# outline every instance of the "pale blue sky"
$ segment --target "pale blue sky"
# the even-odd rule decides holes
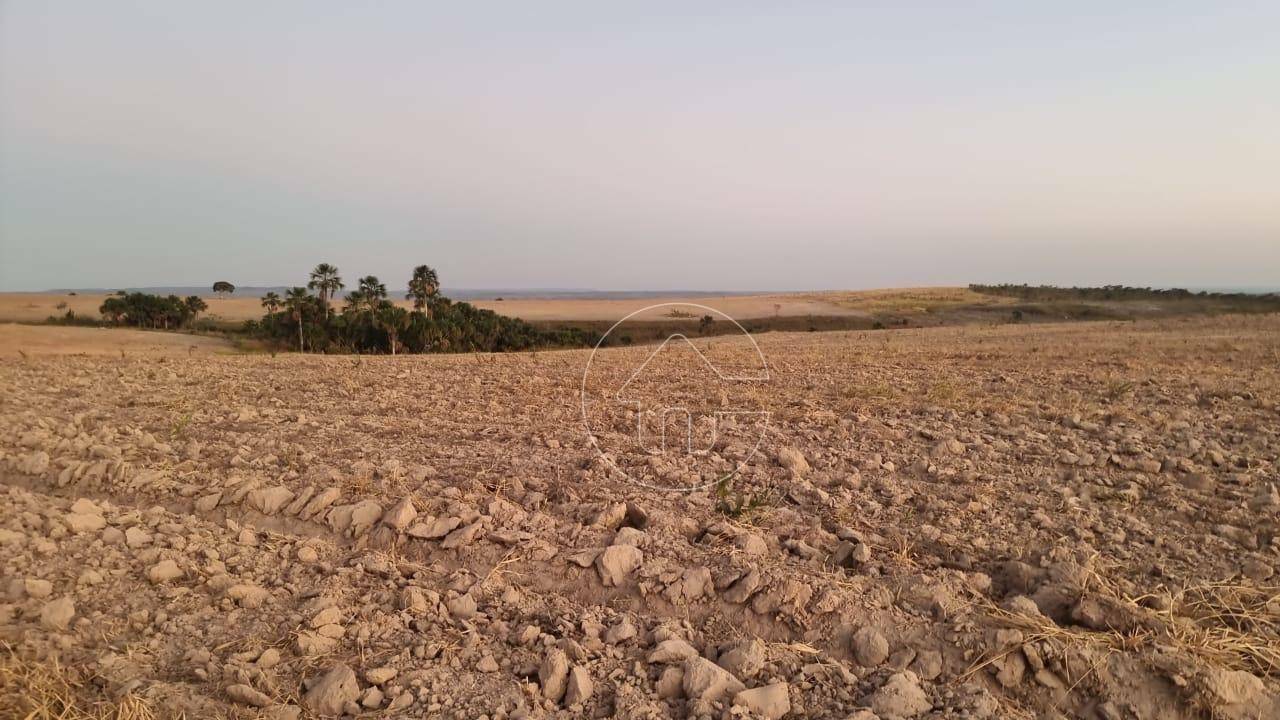
[[[240,2],[4,0],[0,4],[0,289],[202,284],[225,278],[239,285],[294,284],[319,260],[337,264],[349,279],[372,272],[398,288],[414,263],[435,264],[448,286],[632,289],[808,289],[1007,281],[1219,286],[1275,285],[1280,274],[1280,3],[1104,2],[853,3],[751,2]]]

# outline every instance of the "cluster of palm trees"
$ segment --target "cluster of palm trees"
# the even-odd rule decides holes
[[[549,346],[581,346],[595,340],[582,330],[543,331],[518,319],[507,317],[441,296],[438,273],[428,265],[414,267],[405,296],[413,303],[410,311],[389,301],[387,286],[373,275],[357,279],[355,288],[346,293],[339,313],[333,307],[345,285],[336,266],[323,262],[311,272],[307,287],[293,287],[283,294],[267,293],[261,300],[267,313],[261,321],[249,321],[246,330],[283,345],[296,344],[299,351],[368,353],[500,351],[521,350]]]
[[[306,287],[292,287],[283,296],[269,291],[260,301],[268,313],[261,324],[274,327],[282,313],[296,328],[299,351],[305,352],[308,321],[315,331],[323,330],[325,338],[338,334],[356,349],[369,345],[361,339],[371,327],[385,335],[387,348],[394,355],[401,348],[400,335],[412,325],[412,314],[389,301],[387,286],[375,276],[370,275],[360,278],[355,289],[347,293],[339,322],[335,322],[332,305],[339,292],[346,287],[336,266],[329,263],[320,263],[312,270]],[[440,299],[440,286],[437,272],[431,266],[419,265],[414,269],[407,288],[407,297],[413,302],[414,312],[425,318],[431,318],[433,308]]]

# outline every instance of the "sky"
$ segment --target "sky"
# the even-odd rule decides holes
[[[1280,2],[1113,2],[541,2],[149,1],[1,0],[0,5],[0,290],[165,285],[301,285],[316,262],[335,263],[349,281],[370,273],[399,288],[417,263],[434,265],[446,287],[752,290],[836,289],[999,282],[1235,287],[1280,285]]]

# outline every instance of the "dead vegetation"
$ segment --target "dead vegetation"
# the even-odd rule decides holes
[[[25,658],[9,643],[0,643],[0,708],[4,708],[5,716],[30,720],[154,720],[159,717],[151,703],[133,694],[126,694],[118,700],[107,700],[83,671],[62,665],[56,657],[39,660]]]

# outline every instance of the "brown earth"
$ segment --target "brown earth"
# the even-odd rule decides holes
[[[10,649],[0,668],[0,705],[20,716],[337,716],[484,717],[1143,718],[1280,718],[1280,542],[1280,317],[1250,317],[760,336],[769,379],[729,390],[709,381],[698,352],[663,356],[654,367],[675,373],[669,388],[652,379],[632,385],[642,415],[616,418],[587,405],[595,440],[583,428],[580,399],[588,352],[358,358],[285,355],[0,356],[0,593],[0,638]],[[737,391],[770,412],[761,448],[728,431],[701,455],[648,453],[629,444],[630,425],[679,400],[684,407],[731,408]],[[654,348],[602,350],[588,387],[619,387]],[[717,364],[751,366],[749,347],[715,338],[694,345]],[[713,483],[690,493],[652,487]]]
[[[232,352],[232,345],[222,338],[155,331],[148,331],[117,328],[108,329],[91,327],[26,325],[11,323],[0,323],[0,355],[7,356],[62,354],[139,354],[150,357],[166,355],[220,352]]]
[[[936,308],[963,303],[1006,304],[1006,299],[979,295],[962,288],[920,288],[908,289],[769,294],[714,297],[683,297],[679,296],[632,299],[554,299],[522,298],[470,301],[475,306],[529,321],[577,320],[582,321],[616,321],[632,312],[663,303],[679,302],[706,305],[736,319],[808,316],[856,316],[873,311]],[[41,322],[70,310],[79,317],[99,318],[98,308],[108,296],[100,294],[0,293],[0,321]],[[205,315],[215,320],[238,321],[262,318],[263,312],[259,298],[205,295],[209,308]],[[656,308],[640,315],[636,319],[676,319],[669,316],[670,308]],[[398,305],[408,308],[410,303],[399,300]]]

